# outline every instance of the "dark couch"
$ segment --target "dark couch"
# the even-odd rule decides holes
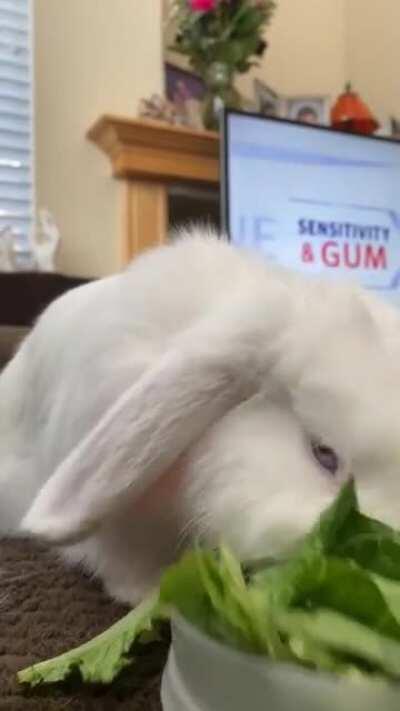
[[[41,312],[54,300],[70,289],[77,287],[89,282],[89,279],[70,277],[58,274],[40,273],[0,273],[0,370],[14,353],[20,341],[28,332]]]

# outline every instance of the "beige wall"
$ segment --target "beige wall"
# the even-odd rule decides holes
[[[347,0],[347,21],[346,62],[348,69],[347,73],[352,82],[384,123],[391,114],[400,118],[400,0]]]
[[[267,37],[270,42],[270,47],[264,56],[262,65],[254,71],[253,76],[243,77],[241,85],[245,94],[250,97],[253,91],[252,86],[253,77],[257,75],[279,92],[289,94],[312,93],[335,96],[343,85],[345,73],[345,0],[278,0],[278,7],[271,25],[267,31]]]
[[[35,67],[37,204],[51,210],[61,229],[63,239],[59,266],[64,272],[85,275],[104,275],[118,268],[117,235],[119,227],[118,185],[110,176],[109,163],[96,148],[85,140],[85,132],[98,116],[105,112],[135,115],[139,98],[161,89],[161,53],[160,0],[34,0],[35,16]]]

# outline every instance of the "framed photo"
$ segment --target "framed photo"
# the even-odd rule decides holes
[[[282,116],[283,102],[283,97],[282,97],[270,87],[258,79],[254,79],[254,89],[256,109],[259,113],[265,116],[279,117]]]
[[[400,140],[400,119],[398,119],[394,117],[393,116],[390,120],[390,136],[396,140]]]
[[[380,126],[374,133],[375,136],[387,138],[396,138],[396,134],[392,135],[392,130],[393,132],[394,127],[392,127],[392,119],[388,118],[383,121],[380,121]]]
[[[188,70],[170,62],[165,62],[165,87],[167,100],[173,105],[177,118],[177,122],[191,127],[198,128],[202,128],[201,111],[201,107],[206,91],[203,80],[196,74]]]
[[[197,75],[169,62],[165,62],[165,73],[166,95],[168,99],[175,104],[179,104],[191,99],[194,99],[200,102],[203,100],[205,93],[205,88],[203,80]]]
[[[302,96],[288,97],[285,101],[285,118],[303,123],[319,125],[329,125],[329,101],[327,96]]]

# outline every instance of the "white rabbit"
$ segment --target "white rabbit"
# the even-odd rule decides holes
[[[222,538],[245,558],[283,550],[304,533],[334,496],[346,476],[355,475],[363,507],[393,524],[400,524],[400,320],[396,310],[353,286],[325,283],[271,268],[258,257],[241,251],[212,235],[196,234],[139,256],[127,271],[69,292],[49,307],[0,378],[0,525],[3,535],[32,534],[62,547],[64,555],[101,577],[109,593],[121,601],[134,601],[156,582],[162,567],[175,558],[181,546],[198,536],[211,543]]]

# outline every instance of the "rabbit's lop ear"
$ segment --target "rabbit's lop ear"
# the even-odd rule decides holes
[[[114,403],[95,427],[62,463],[38,494],[22,523],[22,530],[57,543],[72,543],[89,536],[104,522],[139,499],[178,459],[183,452],[214,422],[257,389],[258,371],[267,366],[267,355],[257,367],[261,352],[260,341],[272,341],[277,325],[269,303],[269,316],[256,316],[253,302],[251,316],[238,309],[229,309],[230,315],[222,321],[219,316],[201,323],[184,334],[171,349]],[[282,311],[278,319],[282,323]]]

